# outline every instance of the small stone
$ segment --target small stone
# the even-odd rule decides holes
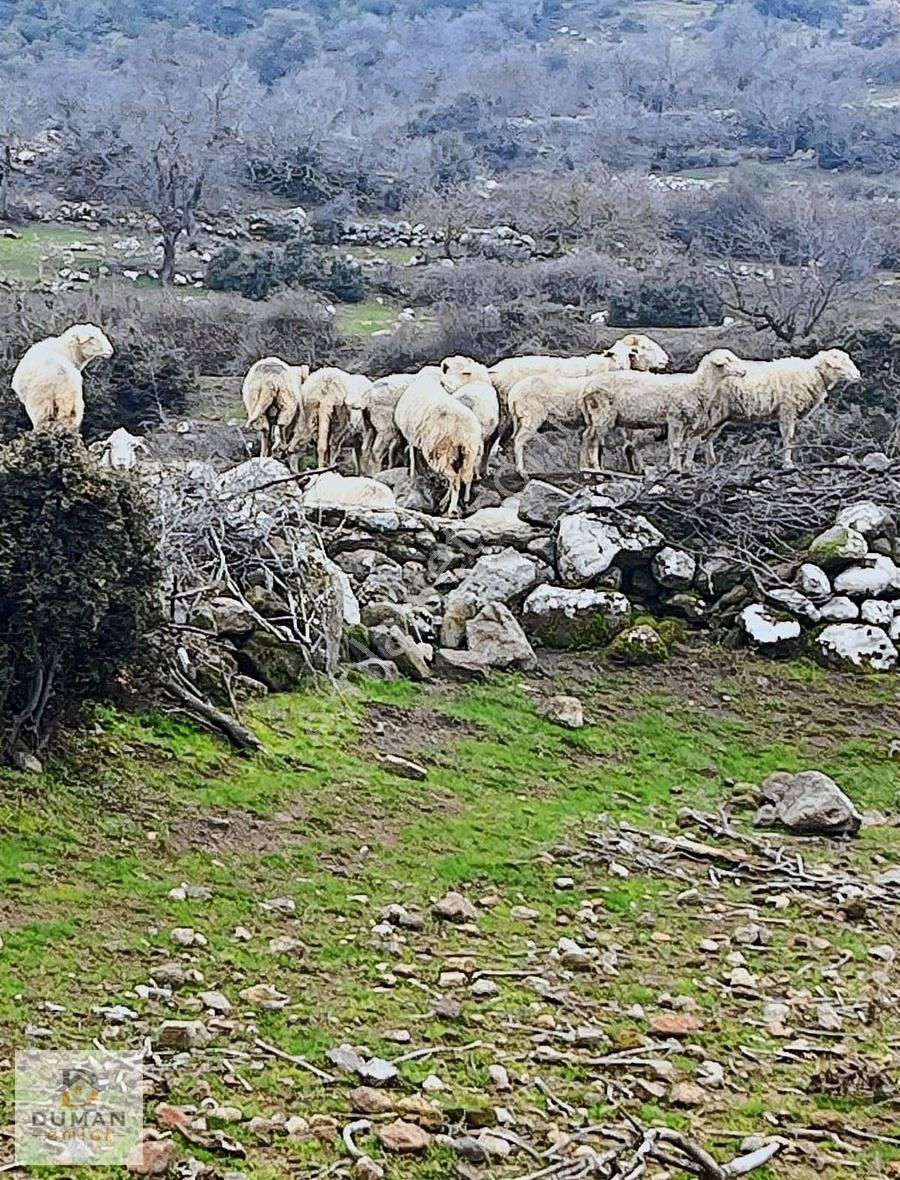
[[[462,1014],[462,1006],[460,1002],[454,999],[447,997],[443,997],[435,1003],[434,1010],[434,1014],[442,1019],[449,1020],[458,1020]]]
[[[398,1070],[393,1064],[379,1057],[373,1057],[362,1065],[357,1071],[360,1077],[375,1084],[382,1085],[395,1079],[398,1075]]]
[[[707,1088],[714,1089],[721,1088],[724,1084],[724,1068],[720,1063],[713,1061],[704,1061],[699,1068],[697,1075],[697,1080],[699,1084]]]
[[[296,911],[296,903],[293,898],[286,896],[282,896],[263,901],[260,905],[265,911],[289,914],[294,914]]]
[[[470,990],[472,995],[478,998],[486,998],[494,996],[498,994],[498,988],[496,983],[492,980],[488,978],[479,978],[472,983]]]
[[[302,958],[306,951],[305,944],[298,939],[288,936],[280,936],[270,940],[268,944],[268,950],[271,955],[284,955],[296,958]]]
[[[383,1168],[368,1156],[363,1156],[356,1160],[354,1170],[359,1180],[384,1180],[385,1173]]]
[[[198,1020],[191,1021],[179,1020],[166,1020],[159,1027],[156,1037],[156,1044],[158,1048],[169,1048],[179,1050],[188,1050],[192,1048],[205,1046],[210,1041],[210,1034],[202,1022]]]
[[[508,1140],[485,1130],[478,1137],[477,1142],[488,1158],[502,1159],[508,1156],[512,1150],[512,1146]]]
[[[479,914],[475,907],[461,894],[455,891],[450,891],[443,898],[432,907],[433,916],[439,920],[458,923],[478,920]]]
[[[172,929],[171,934],[172,940],[178,945],[185,947],[190,947],[194,945],[197,935],[193,928],[180,927]]]
[[[216,1014],[223,1015],[228,1013],[232,1010],[232,1006],[230,1002],[224,994],[218,991],[206,991],[199,994],[198,998],[203,1003],[204,1007],[213,1010]]]
[[[375,1133],[385,1150],[392,1153],[401,1154],[418,1154],[426,1152],[431,1144],[431,1135],[416,1124],[399,1120],[376,1128]]]
[[[569,891],[574,889],[576,883],[574,878],[566,876],[556,877],[553,883],[556,889],[562,891]]]
[[[152,978],[156,983],[176,987],[182,985],[186,979],[186,973],[184,968],[180,963],[174,962],[161,964],[152,970]]]
[[[290,1003],[290,997],[286,994],[281,992],[271,984],[263,983],[243,989],[239,994],[244,1001],[268,1011],[275,1011],[283,1009]]]
[[[531,922],[540,918],[540,912],[524,905],[516,905],[510,911],[510,917],[515,920],[520,921]]]
[[[669,1093],[669,1100],[675,1106],[690,1108],[702,1107],[707,1100],[707,1096],[702,1087],[693,1082],[687,1081],[681,1081],[672,1086]]]
[[[147,1176],[162,1176],[174,1168],[177,1161],[177,1152],[174,1142],[170,1139],[160,1139],[158,1140],[144,1140],[134,1145],[126,1162],[126,1169],[133,1174]]]
[[[444,971],[440,973],[438,980],[438,986],[442,988],[449,988],[463,986],[467,981],[467,977],[465,973],[460,971]]]
[[[576,730],[584,727],[584,714],[582,702],[577,697],[569,695],[556,695],[543,702],[539,709],[541,715],[551,722],[568,729]]]
[[[300,1137],[306,1134],[309,1129],[309,1124],[307,1119],[298,1115],[294,1115],[287,1118],[284,1124],[284,1133],[290,1137]]]
[[[697,1031],[703,1027],[702,1021],[697,1017],[689,1013],[660,1013],[652,1018],[650,1024],[650,1032],[657,1036],[664,1036],[676,1038],[684,1038]]]
[[[505,1067],[499,1064],[492,1064],[488,1070],[489,1077],[491,1086],[496,1090],[503,1092],[510,1090],[510,1081],[508,1072]]]
[[[397,776],[413,781],[426,781],[428,773],[426,768],[417,763],[397,755],[389,754],[379,756],[378,765],[383,769]]]
[[[383,1091],[369,1086],[361,1086],[353,1089],[348,1095],[351,1110],[357,1113],[375,1115],[384,1113],[394,1108],[394,1100]]]
[[[817,1014],[817,1020],[818,1026],[824,1030],[831,1031],[841,1031],[843,1028],[843,1019],[833,1006],[829,1004],[823,1004],[818,1007]]]
[[[438,1076],[431,1074],[426,1077],[421,1084],[421,1088],[428,1093],[432,1093],[441,1091],[445,1088],[444,1084]]]

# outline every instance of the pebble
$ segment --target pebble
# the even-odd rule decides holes
[[[375,1133],[385,1150],[392,1153],[401,1154],[417,1154],[426,1152],[431,1144],[431,1135],[416,1124],[399,1120],[376,1128]]]
[[[433,916],[439,920],[457,923],[475,921],[479,916],[478,911],[463,895],[455,891],[450,891],[438,902],[432,908]]]
[[[152,1176],[163,1176],[176,1165],[177,1155],[175,1144],[171,1139],[162,1139],[158,1140],[144,1140],[134,1145],[126,1162],[127,1171],[137,1175]]]
[[[293,898],[286,896],[281,896],[261,902],[261,908],[270,912],[276,912],[288,914],[292,914],[296,912],[296,903]]]
[[[472,995],[481,998],[485,998],[497,995],[499,990],[497,984],[492,980],[488,978],[478,978],[471,986],[470,990]]]
[[[271,955],[286,955],[299,958],[305,954],[306,950],[305,944],[298,939],[287,936],[280,936],[270,940],[268,944],[268,950]]]
[[[442,988],[449,988],[461,986],[465,984],[467,980],[467,976],[464,972],[456,971],[445,971],[440,973],[438,980],[438,986]]]
[[[241,998],[245,1001],[268,1011],[277,1011],[282,1009],[290,1003],[290,997],[286,994],[281,992],[271,984],[261,983],[244,989],[239,993]]]
[[[519,920],[529,922],[534,921],[540,918],[540,912],[524,905],[516,905],[510,911],[510,917],[515,920]]]
[[[204,1007],[212,1010],[219,1015],[225,1015],[232,1010],[232,1004],[223,993],[216,991],[206,991],[199,994],[198,998],[202,1003]]]
[[[421,1084],[421,1088],[428,1093],[433,1093],[441,1091],[445,1088],[444,1084],[438,1076],[431,1074],[426,1077]]]
[[[567,876],[556,877],[553,883],[556,889],[562,891],[568,891],[574,889],[575,885],[575,879]]]
[[[210,1035],[202,1021],[166,1020],[159,1027],[155,1040],[157,1048],[170,1048],[178,1050],[188,1050],[192,1048],[205,1046],[210,1041]]]
[[[500,1064],[492,1064],[488,1069],[488,1074],[491,1085],[495,1090],[502,1091],[508,1091],[510,1088],[510,1081],[508,1072],[504,1066]]]
[[[185,927],[178,927],[171,930],[171,939],[178,945],[185,947],[190,947],[196,945],[206,945],[206,941],[201,934],[199,938],[204,940],[199,942],[197,933],[193,928]]]

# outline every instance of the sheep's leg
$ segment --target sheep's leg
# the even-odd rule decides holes
[[[683,469],[683,457],[685,441],[685,425],[680,419],[671,419],[668,426],[669,466],[672,471],[681,473]]]
[[[599,441],[591,425],[587,425],[583,432],[579,465],[581,470],[596,470],[599,465],[599,461],[597,457],[599,450]]]
[[[416,461],[416,453],[413,445],[410,441],[408,444],[409,450],[409,475],[411,480],[415,480],[417,474]]]
[[[788,468],[794,467],[793,449],[796,427],[796,413],[792,408],[782,406],[779,416],[779,423],[783,452],[783,467]]]
[[[484,443],[483,452],[481,462],[481,475],[482,479],[487,479],[489,463],[492,457],[499,434],[499,428],[487,437]]]
[[[268,422],[259,428],[260,444],[260,457],[265,458],[269,457],[271,451],[270,442],[270,436]]]
[[[447,514],[452,517],[459,515],[459,507],[460,481],[458,476],[450,480],[450,493]]]
[[[317,453],[318,466],[323,469],[329,465],[329,440],[331,424],[331,409],[320,408],[318,420]]]

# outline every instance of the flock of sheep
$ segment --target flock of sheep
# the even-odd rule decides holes
[[[255,362],[244,379],[241,392],[250,425],[259,432],[261,455],[281,455],[296,468],[302,451],[314,444],[320,469],[332,466],[345,443],[353,446],[357,479],[345,482],[347,497],[374,504],[382,487],[371,479],[407,451],[411,476],[423,465],[447,482],[446,512],[457,514],[461,498],[469,497],[476,478],[484,478],[494,452],[511,440],[516,467],[525,475],[525,449],[547,420],[582,427],[581,467],[599,469],[610,431],[623,428],[630,462],[637,460],[631,431],[666,430],[670,467],[677,472],[692,464],[701,443],[713,463],[715,436],[726,422],[776,420],[780,428],[784,465],[792,465],[796,421],[816,408],[839,382],[858,382],[860,373],[847,353],[831,348],[808,359],[792,357],[769,361],[744,360],[728,349],[714,349],[689,373],[663,373],[670,359],[662,347],[644,334],[628,334],[605,352],[579,357],[523,356],[504,359],[490,368],[467,356],[451,356],[414,374],[395,374],[375,381],[331,366],[313,372],[271,356]],[[14,372],[11,385],[36,429],[57,424],[78,432],[84,416],[83,369],[91,360],[113,356],[113,347],[100,327],[78,323],[63,333],[31,345]],[[117,435],[129,455],[110,464],[130,467],[137,439],[120,430],[105,445],[109,452]]]
[[[808,359],[792,357],[771,361],[745,361],[728,349],[711,350],[692,373],[662,373],[670,360],[662,346],[643,334],[628,334],[603,353],[579,357],[522,356],[504,359],[490,368],[467,356],[452,356],[412,374],[395,374],[375,381],[330,366],[311,373],[307,366],[292,366],[273,356],[255,362],[244,379],[242,393],[249,424],[259,432],[262,455],[280,454],[294,465],[305,446],[314,443],[320,468],[333,464],[345,443],[353,446],[357,474],[369,478],[397,462],[405,447],[412,477],[421,463],[448,483],[445,511],[455,514],[477,477],[484,477],[495,450],[511,439],[516,468],[525,476],[525,448],[547,421],[582,427],[581,468],[599,469],[608,435],[616,427],[625,429],[629,459],[636,458],[631,430],[667,431],[670,467],[677,472],[693,463],[698,446],[704,444],[708,461],[714,462],[714,438],[727,421],[778,421],[785,466],[792,465],[796,421],[816,408],[839,382],[858,382],[860,373],[847,353],[831,348]],[[353,485],[364,498],[366,482]]]

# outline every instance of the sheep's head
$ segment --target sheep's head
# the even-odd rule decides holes
[[[100,328],[90,323],[73,325],[63,333],[62,338],[75,363],[82,367],[94,359],[108,359],[113,356],[114,349],[108,338]]]
[[[819,353],[816,358],[817,369],[831,386],[841,381],[855,383],[861,380],[861,373],[850,357],[845,351],[838,349],[831,349]]]
[[[451,394],[456,392],[465,385],[475,381],[489,381],[490,377],[486,367],[472,358],[458,355],[446,358],[440,364],[441,382],[445,390]]]
[[[656,370],[662,370],[666,368],[670,359],[668,353],[656,342],[646,335],[635,333],[625,335],[614,347],[624,346],[628,354],[630,368],[641,371]]]
[[[745,376],[747,371],[745,363],[735,353],[728,349],[715,349],[706,355],[701,362],[701,367],[713,373],[717,379],[738,378]]]

